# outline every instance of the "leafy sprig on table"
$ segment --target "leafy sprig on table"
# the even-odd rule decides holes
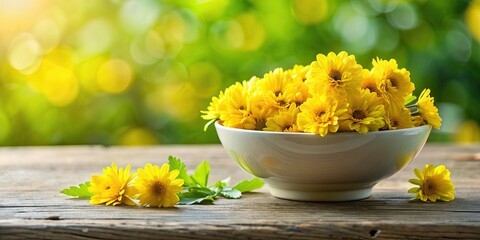
[[[177,204],[184,205],[197,204],[212,203],[217,197],[221,197],[229,199],[236,199],[241,198],[242,193],[251,191],[263,187],[264,183],[260,178],[254,178],[250,180],[244,180],[238,183],[234,187],[229,187],[230,183],[230,177],[216,182],[212,185],[208,185],[210,172],[210,166],[206,160],[202,161],[196,168],[193,174],[188,175],[188,170],[185,164],[178,158],[171,156],[168,159],[171,171],[175,169],[179,171],[178,179],[183,179],[184,183],[182,192],[178,193],[180,200]],[[72,197],[88,199],[93,195],[87,190],[91,182],[86,182],[76,186],[72,186],[59,192]]]

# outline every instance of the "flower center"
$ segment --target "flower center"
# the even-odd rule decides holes
[[[426,195],[430,195],[434,193],[436,188],[434,182],[427,180],[426,180],[423,186],[423,190]]]
[[[397,88],[398,84],[397,80],[394,78],[391,77],[387,79],[389,81],[391,86]]]
[[[154,194],[158,195],[162,195],[164,194],[166,190],[163,184],[158,181],[156,181],[152,184],[151,189],[151,190]]]
[[[266,126],[266,124],[265,120],[257,120],[256,123],[256,130],[263,130]]]
[[[106,185],[105,190],[107,190],[111,189],[111,186],[107,186]]]
[[[325,111],[321,111],[316,115],[321,118],[326,112]]]
[[[342,75],[340,71],[335,69],[332,69],[329,74],[330,78],[331,78],[336,81],[340,80],[342,79]]]
[[[280,90],[278,90],[274,92],[275,96],[276,97],[277,97],[283,92]]]
[[[364,112],[360,110],[355,110],[352,114],[353,118],[360,120],[365,118],[366,117]]]

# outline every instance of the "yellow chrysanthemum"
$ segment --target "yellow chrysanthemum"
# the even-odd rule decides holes
[[[390,105],[386,112],[386,124],[385,126],[387,129],[394,130],[414,127],[410,113],[410,111],[406,108],[402,106],[398,105]]]
[[[390,61],[382,60],[377,58],[377,60],[373,59],[373,67],[371,71],[374,77],[377,81],[377,85],[382,97],[387,103],[392,104],[400,103],[403,104],[406,96],[410,95],[414,89],[414,84],[410,80],[410,72],[405,69],[406,68],[399,69],[396,60],[392,59]],[[391,103],[392,101],[397,103]]]
[[[348,103],[347,114],[348,118],[340,121],[340,131],[356,131],[360,133],[366,133],[369,131],[377,131],[385,125],[384,116],[385,118],[385,110],[381,100],[375,93],[372,93],[368,90],[362,90],[360,95],[353,95],[347,96]]]
[[[251,107],[250,118],[247,122],[245,127],[248,129],[261,130],[266,127],[266,123],[268,118],[272,116],[278,110],[274,106],[274,99],[272,98],[264,98],[260,96],[255,96],[251,98]],[[267,103],[268,100],[270,100],[270,103]]]
[[[305,101],[308,96],[308,90],[306,86],[302,86],[303,82],[297,82],[293,80],[291,74],[290,76],[291,71],[284,71],[280,68],[276,68],[273,72],[271,71],[263,76],[265,77],[261,79],[257,82],[256,90],[255,94],[260,96],[265,99],[266,107],[275,109],[274,114],[278,111],[284,109],[288,109],[291,103],[297,102],[301,102]]]
[[[184,180],[175,178],[180,174],[178,170],[169,171],[169,165],[164,163],[160,169],[157,165],[153,165],[149,163],[145,165],[144,169],[140,168],[137,172],[138,177],[135,181],[136,197],[140,202],[140,206],[163,207],[171,207],[178,203],[179,199],[177,193],[181,191]]]
[[[272,117],[269,118],[266,123],[266,128],[262,129],[265,131],[288,132],[299,132],[296,122],[298,110],[295,103],[293,103],[289,108],[288,110],[281,111]]]
[[[251,118],[250,111],[250,103],[249,99],[251,95],[248,82],[244,80],[243,84],[238,82],[226,89],[223,96],[223,100],[218,104],[218,111],[220,114],[219,118],[224,126],[232,127],[234,128],[253,129],[245,126],[252,126],[253,119]]]
[[[426,124],[426,123],[422,117],[420,116],[411,116],[411,120],[413,123],[415,127],[422,126]]]
[[[222,90],[219,94],[219,95],[217,98],[216,96],[212,97],[212,100],[207,108],[207,110],[205,111],[201,111],[204,115],[200,116],[204,119],[207,120],[218,119],[220,115],[219,110],[218,108],[220,99],[223,99],[223,94]]]
[[[353,94],[359,90],[362,79],[362,68],[356,61],[354,55],[348,55],[344,50],[337,55],[335,53],[331,52],[326,56],[322,54],[318,54],[315,61],[311,63],[310,70],[307,74],[307,79],[305,82],[313,95],[321,94],[325,91],[330,95],[342,95],[344,96]]]
[[[301,65],[294,65],[294,67],[293,68],[289,70],[290,74],[295,81],[298,81],[305,82],[307,78],[306,75],[310,69],[310,65],[305,66]]]
[[[380,97],[381,97],[381,93],[379,89],[378,88],[377,82],[378,82],[374,75],[367,69],[364,69],[362,73],[363,79],[361,85],[361,89],[368,89],[370,92],[378,94],[376,95]]]
[[[417,102],[418,108],[420,115],[425,121],[426,122],[434,127],[434,128],[439,129],[441,125],[442,119],[439,115],[437,107],[434,104],[434,98],[430,96],[430,89],[424,89],[420,95]]]
[[[414,172],[418,179],[409,179],[409,182],[413,184],[420,186],[418,187],[414,187],[408,190],[408,192],[416,194],[415,199],[419,199],[424,202],[428,201],[435,202],[438,200],[445,201],[450,201],[454,200],[454,185],[450,178],[450,171],[446,169],[444,165],[440,165],[436,167],[433,165],[426,164],[423,171],[416,168]]]
[[[297,116],[297,125],[300,130],[306,132],[310,132],[318,134],[324,137],[329,132],[336,132],[339,127],[338,121],[347,117],[345,113],[347,112],[347,103],[341,102],[339,103],[336,99],[332,98],[328,98],[325,96],[316,96],[318,97],[309,98],[300,108],[300,112]]]
[[[134,189],[131,183],[135,176],[135,174],[130,174],[130,164],[125,169],[118,169],[115,163],[111,163],[111,167],[107,167],[103,169],[103,175],[94,175],[91,177],[90,186],[87,190],[94,195],[90,199],[90,204],[97,205],[97,204],[116,205],[122,204],[131,205],[137,205],[131,199],[134,193]]]

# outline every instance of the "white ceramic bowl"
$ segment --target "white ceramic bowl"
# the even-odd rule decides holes
[[[373,186],[380,181],[391,176],[409,163],[423,147],[431,130],[429,125],[407,129],[370,132],[365,134],[351,133],[335,133],[322,137],[318,135],[306,133],[293,133],[271,132],[237,129],[223,126],[217,122],[215,124],[218,135],[225,149],[241,168],[251,174],[264,180],[268,185],[272,195],[280,198],[305,201],[346,201],[363,199],[371,196]]]

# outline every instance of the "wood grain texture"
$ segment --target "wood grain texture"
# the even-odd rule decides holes
[[[480,239],[480,163],[475,156],[480,152],[480,145],[429,145],[425,147],[417,158],[404,169],[375,187],[372,197],[361,201],[334,203],[299,202],[280,199],[270,196],[267,186],[254,193],[246,194],[239,200],[218,199],[213,205],[194,205],[163,209],[156,208],[92,206],[85,200],[70,199],[58,192],[63,188],[89,180],[92,174],[100,173],[102,168],[114,161],[121,167],[130,162],[133,170],[149,162],[156,164],[163,164],[169,155],[180,157],[192,169],[202,160],[208,160],[212,167],[211,181],[231,176],[234,183],[250,176],[237,167],[220,145],[169,146],[132,148],[88,146],[0,148],[0,239],[139,239],[317,239],[321,238],[332,239],[429,239]],[[413,196],[406,192],[412,186],[407,180],[414,177],[412,168],[421,167],[426,163],[444,164],[452,171],[452,179],[456,186],[456,198],[453,202],[433,204],[407,201]]]

